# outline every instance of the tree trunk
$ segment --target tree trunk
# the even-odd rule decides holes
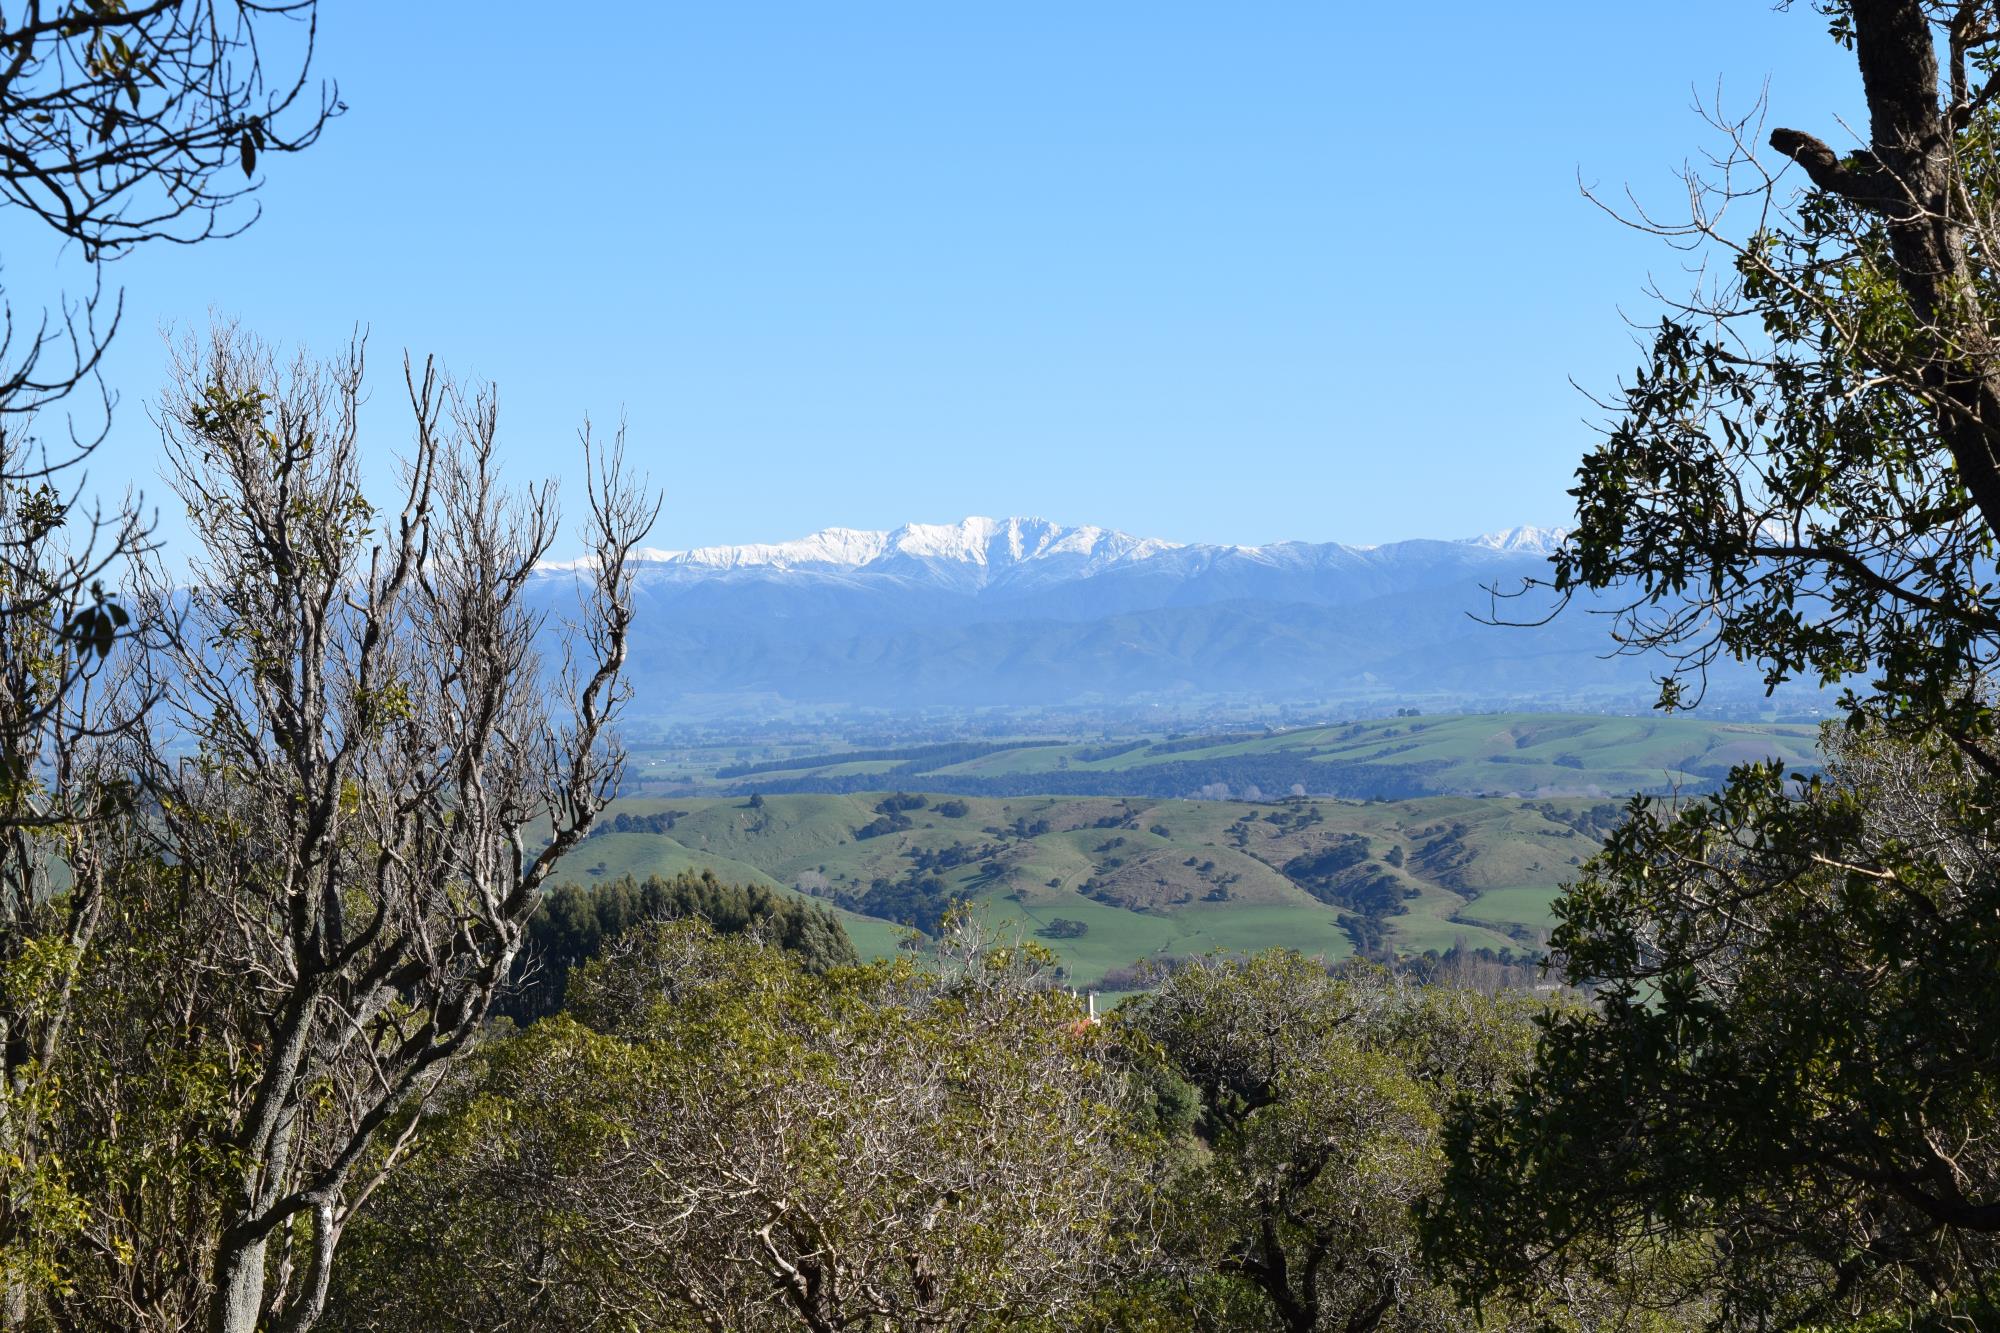
[[[208,1323],[209,1333],[256,1333],[262,1306],[265,1282],[266,1239],[261,1236],[251,1239],[225,1232],[215,1262],[216,1288],[211,1301]]]
[[[21,1088],[10,1067],[6,1075],[6,1095],[0,1095],[0,1149],[11,1145],[18,1179],[30,1179],[36,1164],[31,1136],[21,1133],[12,1116],[12,1106],[19,1101]],[[25,1282],[13,1281],[0,1286],[0,1329],[15,1330],[27,1326],[28,1292]],[[29,1228],[22,1201],[13,1197],[0,1197],[0,1248],[18,1244]],[[5,1018],[0,1018],[0,1054],[8,1048],[12,1026]]]
[[[305,1282],[298,1298],[281,1323],[284,1333],[305,1333],[315,1327],[324,1311],[330,1290],[331,1270],[342,1228],[332,1204],[322,1201],[312,1211],[312,1239],[311,1258]]]
[[[1779,129],[1771,134],[1771,146],[1799,163],[1816,185],[1882,217],[1890,243],[1896,279],[1913,312],[1927,330],[1925,359],[1915,370],[1939,415],[1939,428],[1951,452],[1960,477],[1992,532],[2000,535],[2000,351],[1975,297],[1964,232],[1972,220],[1951,148],[1959,110],[1939,106],[1939,66],[1931,21],[1922,0],[1854,0],[1851,8],[1857,56],[1870,115],[1870,151],[1843,158],[1817,138],[1797,130]]]

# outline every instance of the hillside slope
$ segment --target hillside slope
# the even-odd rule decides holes
[[[559,872],[581,882],[707,866],[726,878],[778,885],[838,905],[863,951],[886,953],[895,948],[894,922],[928,924],[952,901],[973,903],[993,926],[1039,937],[1060,954],[1077,985],[1096,985],[1137,963],[1221,949],[1252,950],[1281,945],[1336,959],[1361,947],[1403,954],[1465,946],[1532,953],[1549,923],[1547,904],[1617,813],[1611,804],[1453,798],[1381,803],[1299,801],[1280,804],[1103,798],[892,798],[879,793],[620,801]]]

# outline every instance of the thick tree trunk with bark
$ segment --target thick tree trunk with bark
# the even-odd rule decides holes
[[[263,1305],[265,1282],[266,1242],[260,1237],[253,1240],[225,1235],[216,1265],[216,1287],[208,1322],[209,1333],[256,1333]]]

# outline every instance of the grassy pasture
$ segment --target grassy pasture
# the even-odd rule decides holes
[[[1147,957],[1283,945],[1334,958],[1352,951],[1337,907],[1315,897],[1286,867],[1365,838],[1365,870],[1398,886],[1404,911],[1387,919],[1391,947],[1408,952],[1449,948],[1454,942],[1524,951],[1547,922],[1554,887],[1596,848],[1586,815],[1591,802],[1443,797],[1394,802],[1299,800],[1280,804],[1106,797],[931,798],[928,807],[906,812],[908,826],[870,837],[856,836],[876,820],[883,793],[624,799],[610,811],[672,824],[658,831],[601,833],[574,851],[559,873],[581,882],[707,867],[726,878],[796,891],[825,884],[818,897],[858,899],[876,880],[901,881],[925,872],[977,903],[992,924],[1032,936],[1060,917],[1086,928],[1071,938],[1045,938],[1081,985]],[[904,931],[888,922],[843,911],[843,920],[859,948],[872,956],[893,953]],[[963,801],[965,813],[952,818],[936,808],[945,798]]]
[[[758,774],[724,779],[715,767],[691,780],[690,793],[824,791],[882,786],[989,796],[1035,790],[1124,794],[1149,797],[1192,796],[1223,782],[1236,793],[1272,798],[1302,786],[1311,795],[1379,796],[1460,795],[1620,799],[1633,792],[1671,793],[1714,789],[1734,765],[1772,757],[1801,770],[1816,766],[1816,728],[1810,725],[1715,722],[1684,716],[1626,717],[1528,713],[1499,713],[1377,719],[1289,729],[1209,735],[1152,735],[1069,743],[1028,743],[967,757],[938,755],[935,747],[896,752],[909,757],[855,759],[836,750],[815,758],[799,753]]]

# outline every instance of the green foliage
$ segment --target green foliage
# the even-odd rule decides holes
[[[853,835],[858,842],[909,829],[913,822],[899,812],[889,811],[856,829]]]
[[[1436,1127],[1450,1105],[1503,1101],[1525,1072],[1533,1005],[1444,988],[1415,990],[1372,968],[1340,974],[1285,952],[1182,966],[1158,994],[1096,1026],[1050,978],[1040,948],[990,944],[952,922],[933,971],[904,960],[814,974],[791,952],[684,920],[639,926],[578,972],[568,1012],[493,1042],[427,1115],[413,1156],[356,1224],[330,1319],[352,1329],[655,1327],[753,1330],[916,1327],[972,1333],[1095,1333],[1677,1327],[1625,1316],[1625,1292],[1585,1284],[1477,1314],[1421,1265],[1413,1208],[1433,1193],[1443,1164]]]
[[[1662,319],[1646,357],[1615,400],[1616,419],[1576,474],[1577,528],[1556,558],[1555,589],[1621,592],[1630,600],[1617,632],[1627,647],[1665,651],[1674,662],[1662,702],[1682,707],[1698,700],[1704,671],[1721,656],[1758,663],[1772,684],[1795,679],[1848,686],[1848,710],[1918,733],[1935,726],[1966,735],[1981,730],[1990,705],[1968,686],[2000,660],[2000,592],[1991,579],[1996,513],[1975,495],[1979,482],[1970,447],[1990,455],[1992,425],[1939,402],[1938,347],[1987,323],[2000,290],[1981,264],[1934,324],[1912,307],[1940,277],[1934,268],[1913,267],[1895,222],[1867,199],[1816,191],[1789,209],[1773,197],[1759,231],[1739,246],[1716,241],[1723,281]],[[1958,125],[1950,159],[1954,190],[1984,209],[1995,191],[1994,121],[1989,110]],[[1922,106],[1937,90],[1909,89],[1905,106]],[[1962,343],[1942,355],[1978,360]],[[1893,100],[1889,74],[1879,74],[1879,92]]]
[[[29,1107],[17,1100],[5,1108],[13,1125],[24,1110],[37,1119],[41,1151],[23,1171],[9,1169],[9,1184],[34,1220],[22,1244],[6,1246],[14,1275],[34,1283],[50,1311],[77,1326],[116,1327],[129,1323],[136,1305],[154,1320],[199,1323],[216,1230],[242,1155],[230,1145],[231,1122],[248,1099],[254,1075],[241,1034],[254,1004],[254,981],[198,966],[200,941],[222,925],[216,911],[171,868],[144,857],[120,863],[107,875],[91,949],[64,962],[45,957],[34,978],[14,969],[7,980],[28,985],[43,1003],[61,994],[75,1029],[90,1038],[59,1047]],[[101,856],[111,839],[100,829],[94,838]]]
[[[1162,1052],[1175,1081],[1152,1080],[1161,1126],[1182,1124],[1179,1082],[1199,1093],[1199,1151],[1175,1176],[1167,1246],[1182,1270],[1201,1279],[1194,1291],[1232,1290],[1222,1304],[1258,1308],[1262,1316],[1233,1326],[1289,1329],[1456,1329],[1477,1325],[1445,1289],[1425,1276],[1419,1261],[1414,1208],[1434,1190],[1444,1163],[1436,1132],[1441,1109],[1456,1099],[1494,1100],[1525,1073],[1530,1031],[1524,1006],[1463,992],[1407,990],[1383,973],[1365,969],[1338,977],[1294,953],[1273,951],[1238,961],[1204,960],[1176,971],[1157,992],[1120,1017]]]
[[[1075,1000],[1046,984],[1045,954],[971,946],[933,974],[899,962],[813,974],[791,953],[688,921],[637,929],[577,977],[571,1011],[490,1046],[475,1073],[442,1101],[412,1162],[387,1184],[381,1206],[359,1223],[333,1312],[336,1325],[379,1329],[628,1327],[766,1329],[906,1326],[948,1330],[1075,1327],[1140,1239],[1131,1226],[1144,1213],[1146,1146],[1105,1031],[1083,1022]]]
[[[1417,890],[1407,886],[1399,876],[1370,864],[1371,844],[1364,834],[1346,834],[1329,846],[1284,863],[1283,874],[1322,901],[1346,909],[1338,919],[1353,940],[1357,954],[1381,957],[1389,952],[1390,917],[1406,912],[1405,899],[1417,896]],[[1402,862],[1401,846],[1394,847],[1398,867]]]
[[[1802,782],[1779,763],[1742,766],[1712,799],[1667,807],[1641,800],[1558,906],[1553,949],[1596,1003],[1544,1020],[1534,1075],[1509,1102],[1458,1109],[1447,1188],[1426,1221],[1433,1251],[1471,1295],[1542,1289],[1576,1275],[1653,1274],[1655,1289],[1704,1295],[1721,1323],[1787,1328],[1805,1321],[1980,1322],[2000,1258],[2000,1160],[1991,1138],[2000,1105],[2000,863],[2000,735],[1991,680],[2000,660],[2000,587],[1992,578],[2000,511],[2000,348],[1992,334],[2000,294],[1988,257],[1999,179],[1994,110],[1962,87],[1994,69],[2000,38],[1986,10],[1898,3],[1823,6],[1866,74],[1869,150],[1842,157],[1801,131],[1777,130],[1770,141],[1818,187],[1795,201],[1768,192],[1753,236],[1736,243],[1705,213],[1716,189],[1695,181],[1696,214],[1680,233],[1720,280],[1671,310],[1613,405],[1616,419],[1577,473],[1578,527],[1555,561],[1554,589],[1622,594],[1621,646],[1668,654],[1662,707],[1698,702],[1707,666],[1725,656],[1758,664],[1772,685],[1795,679],[1843,688],[1846,727],[1828,733],[1826,777]]]
[[[616,1255],[594,1239],[595,1224],[574,1201],[529,1186],[599,1164],[621,1150],[627,1132],[615,1113],[639,1097],[655,1071],[645,1051],[557,1014],[514,1039],[490,1044],[477,1059],[471,1085],[446,1114],[432,1118],[420,1151],[394,1176],[375,1210],[356,1227],[326,1323],[332,1328],[581,1327],[593,1292],[621,1293]],[[642,1303],[646,1326],[689,1330],[697,1325]],[[634,1314],[624,1310],[614,1326],[638,1327]]]
[[[1562,921],[1553,941],[1575,981],[1599,987],[1595,1007],[1552,1014],[1542,1026],[1535,1073],[1510,1102],[1463,1107],[1456,1120],[1450,1189],[1432,1220],[1437,1250],[1457,1266],[1470,1292],[1539,1286],[1560,1270],[1602,1271],[1654,1246],[1675,1246],[1686,1277],[1739,1319],[1822,1319],[1886,1308],[1924,1310],[1993,1282],[2000,1259],[2000,1153],[1986,1140],[2000,1102],[2000,971],[2000,853],[1983,779],[1956,751],[1834,730],[1830,774],[1795,794],[1775,767],[1746,769],[1725,793],[1675,811],[1643,801],[1557,908]]]
[[[646,922],[698,918],[723,935],[753,933],[797,954],[804,966],[817,973],[860,961],[839,920],[819,906],[754,885],[730,885],[705,870],[635,882],[630,876],[588,887],[566,882],[546,896],[528,923],[526,952],[517,968],[517,984],[496,1007],[496,1013],[527,1023],[562,1009],[572,970],[599,956],[611,941]]]
[[[1331,801],[1274,806],[1212,801],[1126,801],[1103,798],[957,799],[966,813],[949,815],[938,800],[908,816],[910,827],[857,841],[853,835],[885,793],[853,796],[772,795],[754,816],[735,798],[622,799],[599,822],[610,830],[574,852],[563,872],[579,880],[601,861],[600,881],[707,868],[724,881],[800,887],[835,910],[863,954],[894,955],[901,937],[888,923],[933,927],[953,902],[968,901],[1031,936],[1056,916],[1086,924],[1085,935],[1050,939],[1074,985],[1090,986],[1141,957],[1254,951],[1280,945],[1337,959],[1355,951],[1355,937],[1401,958],[1453,950],[1537,957],[1557,884],[1597,848],[1597,839],[1622,811],[1601,800],[1437,799],[1369,805]],[[1284,872],[1351,838],[1365,838],[1375,857],[1307,886]]]
[[[1914,1308],[1828,1324],[1817,1324],[1804,1329],[1801,1333],[1960,1333],[1968,1329],[1984,1329],[2000,1326],[2000,1307],[1989,1297],[1948,1297],[1925,1309],[1920,1303]]]
[[[965,903],[967,896],[939,875],[913,868],[899,878],[879,877],[851,904],[858,910],[868,915],[907,926],[928,935],[936,935],[941,931],[949,915]]]

